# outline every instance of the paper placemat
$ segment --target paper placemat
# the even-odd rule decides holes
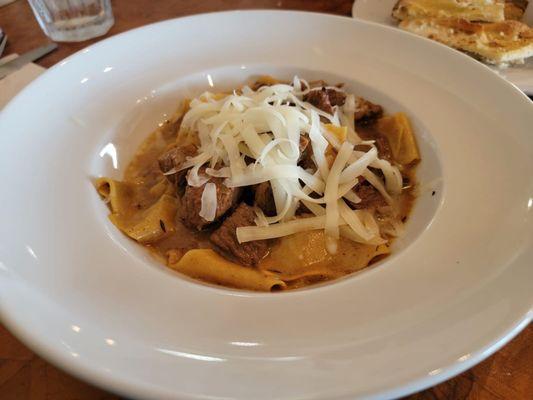
[[[29,63],[20,69],[12,73],[6,77],[0,80],[0,110],[17,94],[32,81],[45,71],[46,69],[33,63]],[[0,65],[5,62],[17,57],[17,55],[10,55],[0,60]]]

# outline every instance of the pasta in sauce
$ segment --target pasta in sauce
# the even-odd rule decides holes
[[[122,181],[100,178],[96,180],[96,190],[109,205],[111,222],[124,233],[147,248],[170,268],[198,280],[228,287],[261,291],[288,290],[335,279],[365,268],[389,254],[392,241],[399,235],[412,207],[416,185],[415,169],[420,157],[410,122],[404,113],[385,115],[382,107],[344,91],[341,85],[329,86],[324,82],[309,82],[295,77],[291,85],[268,77],[263,77],[250,86],[245,86],[231,93],[205,93],[191,101],[185,101],[175,114],[144,141],[127,167]]]

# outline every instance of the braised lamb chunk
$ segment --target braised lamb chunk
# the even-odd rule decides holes
[[[321,87],[321,88],[311,90],[305,96],[304,94],[303,100],[313,105],[323,111],[329,114],[333,114],[334,112],[333,106],[341,106],[345,103],[346,96],[343,92],[332,88]]]
[[[357,132],[362,139],[366,141],[374,141],[374,144],[378,151],[379,158],[384,159],[388,161],[393,161],[392,150],[389,141],[385,135],[375,128],[377,126],[369,125],[364,126],[360,126]],[[364,151],[366,152],[371,149],[369,145],[362,145],[360,144],[355,146],[355,150]]]
[[[359,177],[360,182],[355,188],[355,193],[362,201],[356,204],[351,203],[354,209],[377,209],[375,208],[386,206],[387,202],[377,189],[376,189],[367,181],[363,177]]]
[[[177,146],[172,148],[168,150],[159,157],[158,160],[160,170],[164,173],[166,173],[174,169],[179,169],[183,163],[187,160],[187,157],[191,157],[197,154],[197,147],[191,144],[189,145],[181,146]],[[179,182],[183,178],[184,178],[187,171],[183,170],[173,174],[166,175],[168,180],[173,183]]]
[[[355,121],[356,125],[366,125],[374,123],[378,119],[383,115],[383,108],[380,106],[360,97],[356,101]]]
[[[261,240],[242,243],[238,242],[236,234],[237,227],[254,226],[255,215],[254,208],[242,202],[236,210],[228,217],[225,220],[221,226],[211,234],[210,239],[217,247],[217,249],[230,254],[240,263],[250,266],[255,266],[268,254],[269,246],[267,240]]]
[[[275,216],[277,212],[274,200],[272,189],[270,182],[262,182],[256,186],[255,193],[255,205],[261,209],[266,216]]]
[[[246,186],[242,187],[240,199],[240,201],[244,202],[249,205],[254,205],[255,203],[255,192],[257,185],[252,185],[250,186]]]
[[[330,103],[333,106],[340,106],[344,105],[346,98],[346,94],[342,91],[329,88],[330,89],[326,89]]]
[[[365,140],[373,140],[374,144],[377,149],[379,158],[384,159],[388,161],[392,161],[392,151],[390,145],[388,141],[384,136],[380,135],[365,137],[366,136],[360,133],[364,131],[359,131],[360,136]],[[371,146],[369,145],[356,145],[354,150],[362,151],[366,152],[370,150]]]
[[[231,188],[224,185],[222,178],[211,178],[210,182],[216,184],[217,200],[217,208],[214,221],[207,221],[199,215],[201,208],[201,201],[205,185],[194,187],[187,184],[184,194],[181,199],[181,207],[179,215],[185,225],[190,228],[201,230],[208,225],[218,220],[238,203],[241,192],[241,188]]]
[[[312,147],[313,146],[309,145],[303,150],[305,151],[301,151],[298,163],[299,166],[306,170],[315,170],[316,167],[312,157],[313,155]]]
[[[329,114],[333,114],[334,111],[329,99],[329,97],[326,89],[324,88],[309,91],[305,96],[304,94],[303,100],[311,104],[321,110]]]
[[[381,159],[385,159],[389,161],[391,161],[393,157],[392,156],[392,151],[389,142],[386,137],[381,136],[379,136],[376,138],[374,143],[378,151],[378,154]]]

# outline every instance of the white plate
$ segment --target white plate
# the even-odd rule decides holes
[[[5,324],[31,348],[72,374],[130,397],[177,399],[253,399],[382,398],[402,395],[427,387],[465,370],[502,346],[529,321],[532,302],[532,190],[533,106],[515,87],[468,57],[437,44],[384,26],[332,16],[292,12],[257,11],[199,15],[152,25],[104,40],[59,63],[31,84],[5,108],[0,117],[0,181],[3,187],[0,211],[0,311]],[[182,99],[210,86],[227,88],[260,72],[289,78],[294,72],[311,79],[319,77],[348,83],[348,88],[394,111],[405,110],[414,119],[423,158],[419,173],[423,189],[403,241],[398,242],[395,255],[369,271],[329,285],[290,293],[260,294],[215,288],[186,280],[163,268],[142,249],[119,233],[107,220],[107,211],[92,187],[91,178],[105,173],[118,177],[136,146]]]
[[[352,16],[358,19],[375,22],[391,26],[397,25],[391,17],[392,8],[396,4],[398,0],[355,0],[352,9]],[[501,69],[494,67],[492,69],[529,95],[533,95],[533,57],[531,57],[522,65],[512,66],[507,68]],[[528,25],[533,26],[533,2],[530,2],[524,16],[524,20]]]

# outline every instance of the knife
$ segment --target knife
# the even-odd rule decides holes
[[[42,46],[25,53],[11,61],[8,62],[0,66],[0,79],[21,68],[25,65],[42,57],[57,48],[57,43],[49,43],[49,44]]]
[[[7,35],[5,34],[4,33],[0,27],[0,56],[1,58],[2,54],[7,42]]]

